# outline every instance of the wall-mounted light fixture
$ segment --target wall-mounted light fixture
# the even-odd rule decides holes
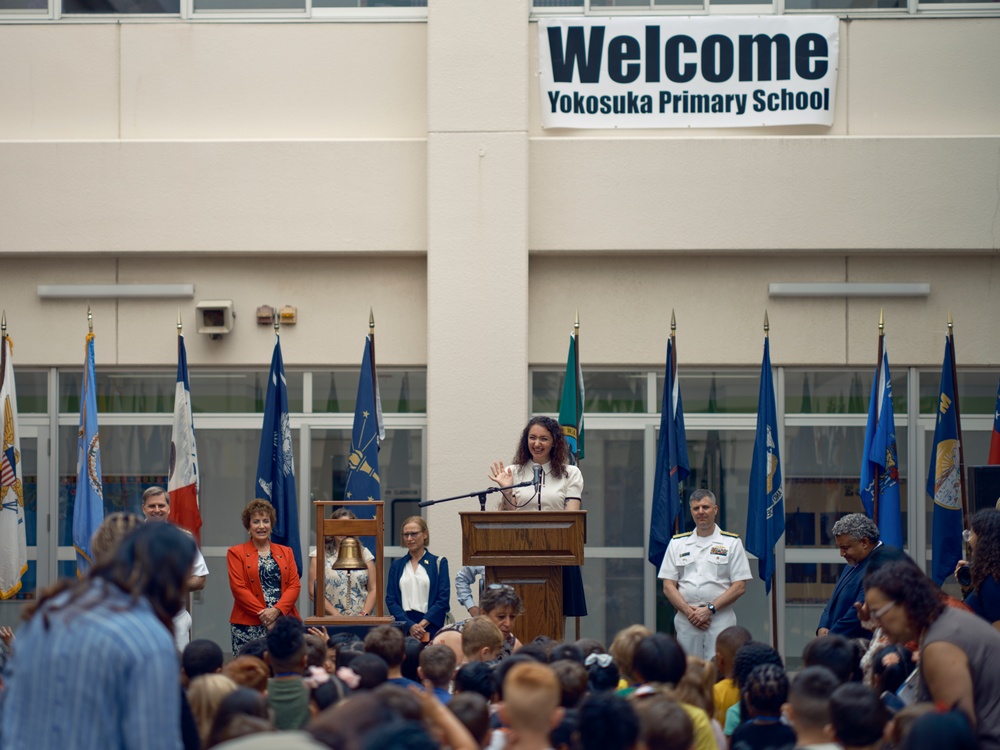
[[[55,299],[145,298],[194,298],[194,284],[70,284],[68,285],[37,285],[37,293],[40,298]]]
[[[769,297],[925,297],[930,295],[930,283],[836,282],[771,282],[769,286]]]

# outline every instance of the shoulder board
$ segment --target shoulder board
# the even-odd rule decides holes
[[[725,531],[721,531],[721,534],[725,536],[730,537],[739,538],[739,535],[736,533]]]
[[[680,538],[689,537],[694,532],[687,532],[685,533],[677,534],[673,536],[672,535],[672,539],[676,539]]]

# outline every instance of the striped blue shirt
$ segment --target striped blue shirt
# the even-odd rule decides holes
[[[145,598],[134,602],[120,589],[99,579],[91,582],[86,593],[66,610],[50,614],[48,629],[43,628],[43,615],[50,609],[48,605],[20,629],[4,678],[6,689],[0,696],[0,745],[6,750],[70,750],[76,748],[111,750],[177,750],[181,749],[179,662],[171,632],[158,620]],[[63,603],[69,595],[65,593],[53,601]]]

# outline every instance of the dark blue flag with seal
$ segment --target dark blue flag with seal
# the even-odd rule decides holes
[[[769,339],[765,338],[761,371],[755,441],[750,473],[746,542],[746,550],[757,557],[759,575],[765,586],[766,595],[770,592],[776,568],[774,548],[785,531],[785,516],[782,475],[778,444],[778,433],[775,398],[769,349]]]
[[[676,352],[672,335],[667,344],[666,369],[660,427],[657,446],[657,458],[649,536],[648,561],[659,570],[666,550],[672,536],[675,532],[675,525],[681,511],[681,495],[680,484],[690,474],[682,401],[677,375]]]
[[[960,452],[961,442],[958,419],[956,390],[953,376],[954,368],[953,339],[949,336],[946,341],[933,444],[926,488],[928,496],[933,500],[932,562],[932,578],[940,586],[953,572],[962,555],[963,531],[963,513]]]
[[[298,502],[294,472],[294,461],[288,407],[287,388],[280,346],[280,337],[277,336],[268,377],[255,486],[256,496],[269,500],[275,508],[276,520],[272,533],[272,541],[292,548],[298,572],[302,574],[302,557],[299,533]]]

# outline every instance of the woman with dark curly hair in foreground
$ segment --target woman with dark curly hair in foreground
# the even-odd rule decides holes
[[[1000,703],[995,699],[1000,692],[1000,634],[982,619],[971,613],[945,605],[939,588],[915,565],[905,562],[893,562],[874,571],[864,580],[865,600],[873,619],[895,643],[903,644],[916,639],[920,645],[919,658],[921,700],[929,700],[949,708],[956,708],[966,714],[975,728],[983,750],[1000,750]]]

